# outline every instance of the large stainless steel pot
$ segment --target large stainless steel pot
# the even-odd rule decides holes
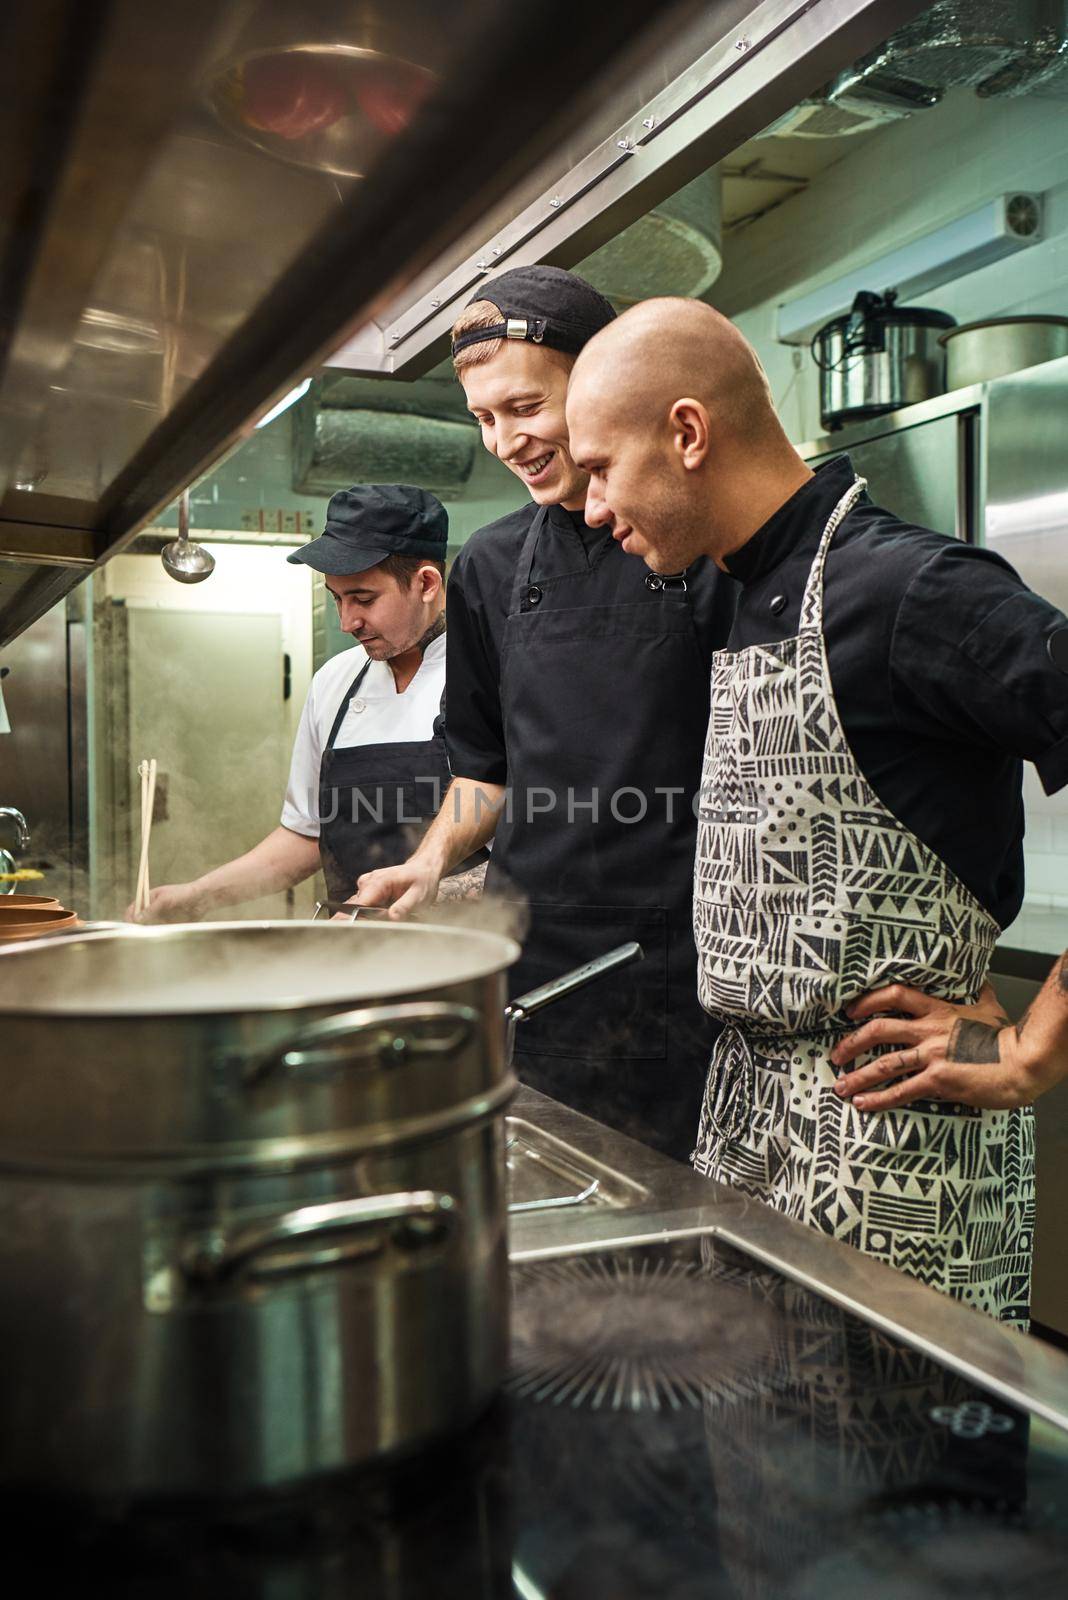
[[[505,1370],[507,1325],[503,1110],[514,1088],[503,1032],[504,971],[518,952],[510,940],[458,928],[282,923],[124,930],[58,940],[0,954],[0,1091],[11,1113],[0,1120],[0,1484],[121,1496],[240,1494],[290,1484],[413,1446],[467,1422],[489,1402]]]
[[[883,297],[864,291],[858,293],[850,312],[827,323],[812,339],[812,353],[820,372],[820,407],[823,426],[830,429],[885,413],[943,392],[945,359],[938,337],[942,330],[954,327],[954,319],[946,313],[926,308],[896,305],[892,291]]]
[[[319,1159],[398,1140],[398,1119],[413,1138],[430,1130],[449,1109],[498,1092],[506,1072],[500,1019],[506,1001],[504,972],[518,953],[512,941],[475,930],[407,924],[310,924],[285,922],[124,928],[6,952],[0,974],[2,1149],[29,1155],[219,1158],[239,1167],[245,1154],[262,1162],[264,1141],[276,1141],[273,1159]],[[406,1074],[336,1069],[340,1062],[375,1064],[405,1059],[413,1069]]]
[[[992,380],[1068,354],[1068,317],[1034,315],[981,320],[956,327],[941,336],[940,342],[946,350],[947,386],[950,390]]]

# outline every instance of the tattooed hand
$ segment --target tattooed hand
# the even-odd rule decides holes
[[[848,1016],[864,1025],[840,1041],[831,1054],[832,1063],[841,1069],[878,1046],[899,1046],[852,1072],[842,1072],[834,1091],[864,1111],[885,1110],[919,1100],[938,1100],[1006,1110],[1031,1103],[1045,1085],[1034,1061],[1024,1051],[1021,1028],[1013,1028],[988,983],[974,1006],[955,1005],[933,998],[916,989],[895,985],[872,992],[849,1008]],[[893,1017],[875,1015],[891,1011],[906,1015]]]

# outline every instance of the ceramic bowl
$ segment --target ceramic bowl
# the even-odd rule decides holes
[[[78,919],[75,913],[58,906],[54,908],[16,908],[12,911],[0,910],[0,944],[61,932],[78,926]]]

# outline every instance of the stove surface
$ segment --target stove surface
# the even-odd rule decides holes
[[[514,1372],[510,1383],[513,1494],[519,1511],[514,1556],[522,1595],[613,1600],[652,1597],[768,1597],[775,1600],[932,1600],[1064,1596],[1068,1571],[1068,1435],[1005,1404],[814,1294],[707,1236],[518,1265],[514,1270]]]
[[[1064,1596],[1068,1569],[1068,1435],[1008,1405],[816,1295],[707,1235],[518,1263],[513,1269],[513,1371],[504,1397],[473,1432],[389,1473],[368,1474],[238,1510],[108,1508],[92,1515],[53,1505],[8,1503],[3,1523],[8,1562],[30,1555],[36,1588],[62,1581],[77,1595],[296,1600],[707,1600],[991,1600],[1026,1594],[1030,1600]]]

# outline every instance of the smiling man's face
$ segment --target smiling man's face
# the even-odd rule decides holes
[[[533,499],[540,504],[560,504],[569,509],[582,509],[588,479],[576,466],[570,454],[565,408],[572,359],[563,353],[524,340],[508,340],[489,361],[465,368],[459,375],[469,409],[480,425],[483,445],[522,481]]]

